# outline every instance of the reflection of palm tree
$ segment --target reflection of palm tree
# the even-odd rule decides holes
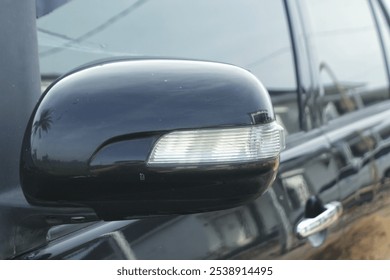
[[[52,120],[51,113],[52,115],[52,110],[48,109],[45,110],[44,109],[40,115],[40,119],[34,122],[33,127],[33,132],[35,135],[38,131],[39,137],[41,139],[42,131],[47,132],[51,128]]]

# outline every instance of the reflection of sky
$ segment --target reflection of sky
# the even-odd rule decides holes
[[[318,1],[306,0],[310,21],[312,25],[310,35],[311,43],[318,53],[318,63],[326,62],[341,82],[366,84],[370,88],[374,88],[382,86],[386,83],[385,68],[380,48],[379,40],[367,0],[344,0],[342,4],[337,0]],[[323,75],[324,83],[333,83],[327,75]]]
[[[390,0],[383,0],[384,3],[389,13],[390,13]]]
[[[124,0],[110,1],[99,1],[99,6],[92,0],[72,1],[50,14],[38,19],[38,27],[42,30],[39,34],[42,73],[62,73],[89,61],[109,56],[127,55],[134,56],[163,56],[210,60],[225,62],[241,66],[250,70],[261,79],[266,86],[280,88],[292,88],[295,83],[286,22],[280,18],[285,15],[281,1],[251,0],[240,1],[232,0],[199,0],[195,1],[171,0],[148,1],[134,9],[129,9],[133,5],[141,2]],[[86,34],[90,34],[83,39],[66,46],[66,50],[52,51],[53,46],[62,46],[71,38],[79,38]],[[91,33],[98,25],[103,26],[100,30]]]

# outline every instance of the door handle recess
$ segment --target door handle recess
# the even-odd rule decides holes
[[[313,218],[307,218],[303,220],[297,225],[296,229],[296,233],[299,238],[305,238],[309,236],[319,232],[329,227],[330,226],[341,217],[343,211],[341,202],[334,201],[329,203],[324,206],[327,209],[317,216]]]

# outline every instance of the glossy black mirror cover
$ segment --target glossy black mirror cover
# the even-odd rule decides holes
[[[278,164],[278,157],[264,161],[245,163],[190,166],[154,167],[147,166],[146,161],[155,143],[161,136],[173,131],[241,127],[266,124],[274,122],[274,115],[269,95],[262,85],[252,74],[235,66],[209,62],[178,60],[152,60],[124,60],[101,63],[76,70],[62,77],[49,87],[37,105],[26,131],[21,158],[21,176],[24,193],[30,203],[42,205],[86,205],[94,208],[101,217],[109,219],[157,214],[186,213],[219,209],[235,206],[261,194],[274,178]]]

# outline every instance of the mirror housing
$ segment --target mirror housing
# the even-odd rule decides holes
[[[66,207],[80,206],[93,208],[97,215],[104,220],[111,220],[153,215],[182,214],[216,210],[238,206],[259,196],[268,188],[275,178],[279,162],[279,154],[284,145],[283,129],[276,124],[273,109],[268,92],[253,74],[238,67],[219,63],[183,60],[145,59],[141,60],[123,60],[104,62],[80,68],[57,79],[45,92],[35,108],[26,130],[21,155],[20,175],[23,191],[29,203],[34,205]]]

